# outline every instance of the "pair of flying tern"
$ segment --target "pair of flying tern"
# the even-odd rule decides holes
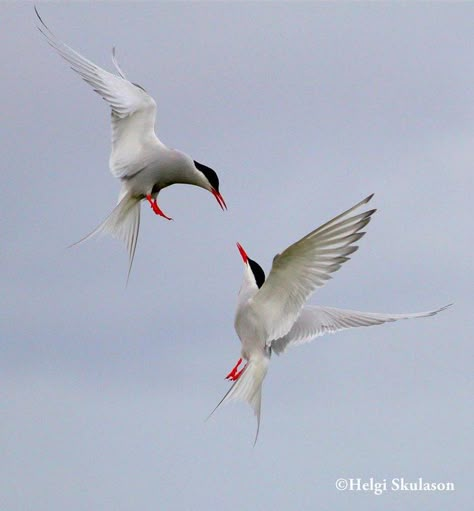
[[[234,326],[242,345],[241,357],[226,378],[234,382],[214,411],[222,404],[230,400],[243,400],[251,405],[257,418],[257,438],[260,424],[261,396],[262,387],[272,352],[280,355],[289,347],[309,341],[319,336],[344,329],[435,315],[449,306],[426,312],[402,314],[369,313],[318,306],[305,306],[308,300],[315,290],[324,285],[358,248],[356,242],[365,234],[362,230],[370,221],[375,209],[356,212],[371,200],[372,195],[311,232],[276,256],[267,279],[261,266],[250,258],[242,246],[237,244],[244,266],[244,275],[239,294]],[[107,233],[123,241],[126,245],[129,257],[129,274],[133,262],[139,230],[141,200],[147,200],[155,214],[171,220],[158,206],[157,199],[159,192],[165,187],[179,183],[201,187],[212,193],[223,210],[228,208],[219,190],[219,179],[215,171],[180,151],[168,148],[155,134],[156,102],[141,86],[130,82],[120,67],[113,48],[112,60],[118,74],[108,72],[93,63],[56,38],[43,21],[35,7],[40,31],[49,43],[70,65],[110,106],[112,122],[112,148],[109,164],[112,175],[121,180],[121,188],[116,206],[106,220],[80,242],[98,234]]]

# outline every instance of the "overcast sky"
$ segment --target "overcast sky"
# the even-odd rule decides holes
[[[211,195],[195,187],[174,186],[160,194],[160,206],[175,222],[156,217],[145,204],[133,272],[126,288],[127,254],[120,242],[108,238],[66,248],[96,227],[114,207],[120,184],[108,172],[110,132],[108,107],[47,44],[37,30],[32,3],[1,3],[0,62],[2,175],[1,180],[0,509],[7,511],[122,511],[240,509],[245,510],[468,510],[472,507],[473,341],[472,207],[474,155],[474,3],[81,3],[74,4],[38,3],[39,12],[56,35],[92,61],[111,70],[110,51],[115,44],[123,70],[158,100],[157,134],[169,146],[179,148],[217,171],[229,210],[223,213]],[[204,421],[230,385],[223,379],[240,355],[240,344],[233,328],[235,304],[243,268],[236,241],[268,272],[274,254],[374,191],[376,212],[357,253],[310,302],[380,312],[416,312],[455,302],[455,306],[435,317],[346,332],[324,337],[273,359],[263,389],[262,423],[257,447],[252,446],[256,424],[249,406],[234,402]],[[335,481],[341,477],[454,482],[455,492],[387,492],[383,495],[335,490]]]

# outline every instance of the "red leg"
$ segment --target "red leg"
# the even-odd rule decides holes
[[[239,359],[236,364],[225,378],[230,380],[235,381],[237,372],[239,367],[242,362],[242,358],[239,358]],[[239,375],[240,377],[240,372]]]
[[[246,367],[247,363],[238,373],[233,376],[232,381],[234,381],[238,380],[244,371]]]
[[[147,195],[146,198],[148,201],[155,214],[163,217],[169,220],[173,219],[164,214],[162,210],[159,207],[156,199],[152,199],[151,195]]]

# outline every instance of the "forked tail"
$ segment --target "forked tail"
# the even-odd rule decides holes
[[[129,254],[129,267],[127,281],[130,274],[135,252],[138,237],[140,222],[140,199],[125,194],[120,200],[114,209],[104,222],[98,226],[95,230],[71,246],[79,244],[97,235],[109,234],[113,237],[119,239],[125,243]]]
[[[257,429],[254,444],[256,443],[258,436],[260,424],[261,402],[262,385],[268,369],[269,358],[265,356],[249,360],[237,381],[235,381],[229,390],[211,413],[208,418],[223,404],[229,401],[234,400],[246,401],[251,405],[257,418]]]

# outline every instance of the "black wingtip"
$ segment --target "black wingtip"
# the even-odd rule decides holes
[[[438,312],[436,313],[441,312],[449,308],[454,305],[454,301],[453,303],[448,304],[442,307],[435,312]]]
[[[41,23],[45,26],[46,26],[39,13],[36,5],[34,5],[34,9],[37,17]]]
[[[41,28],[40,26],[37,27],[40,32],[46,37],[48,37],[47,34],[43,31],[42,27],[48,31],[49,32],[51,32],[47,25],[45,23],[40,15],[36,6],[35,4],[34,7],[34,8],[36,15],[42,26]]]

